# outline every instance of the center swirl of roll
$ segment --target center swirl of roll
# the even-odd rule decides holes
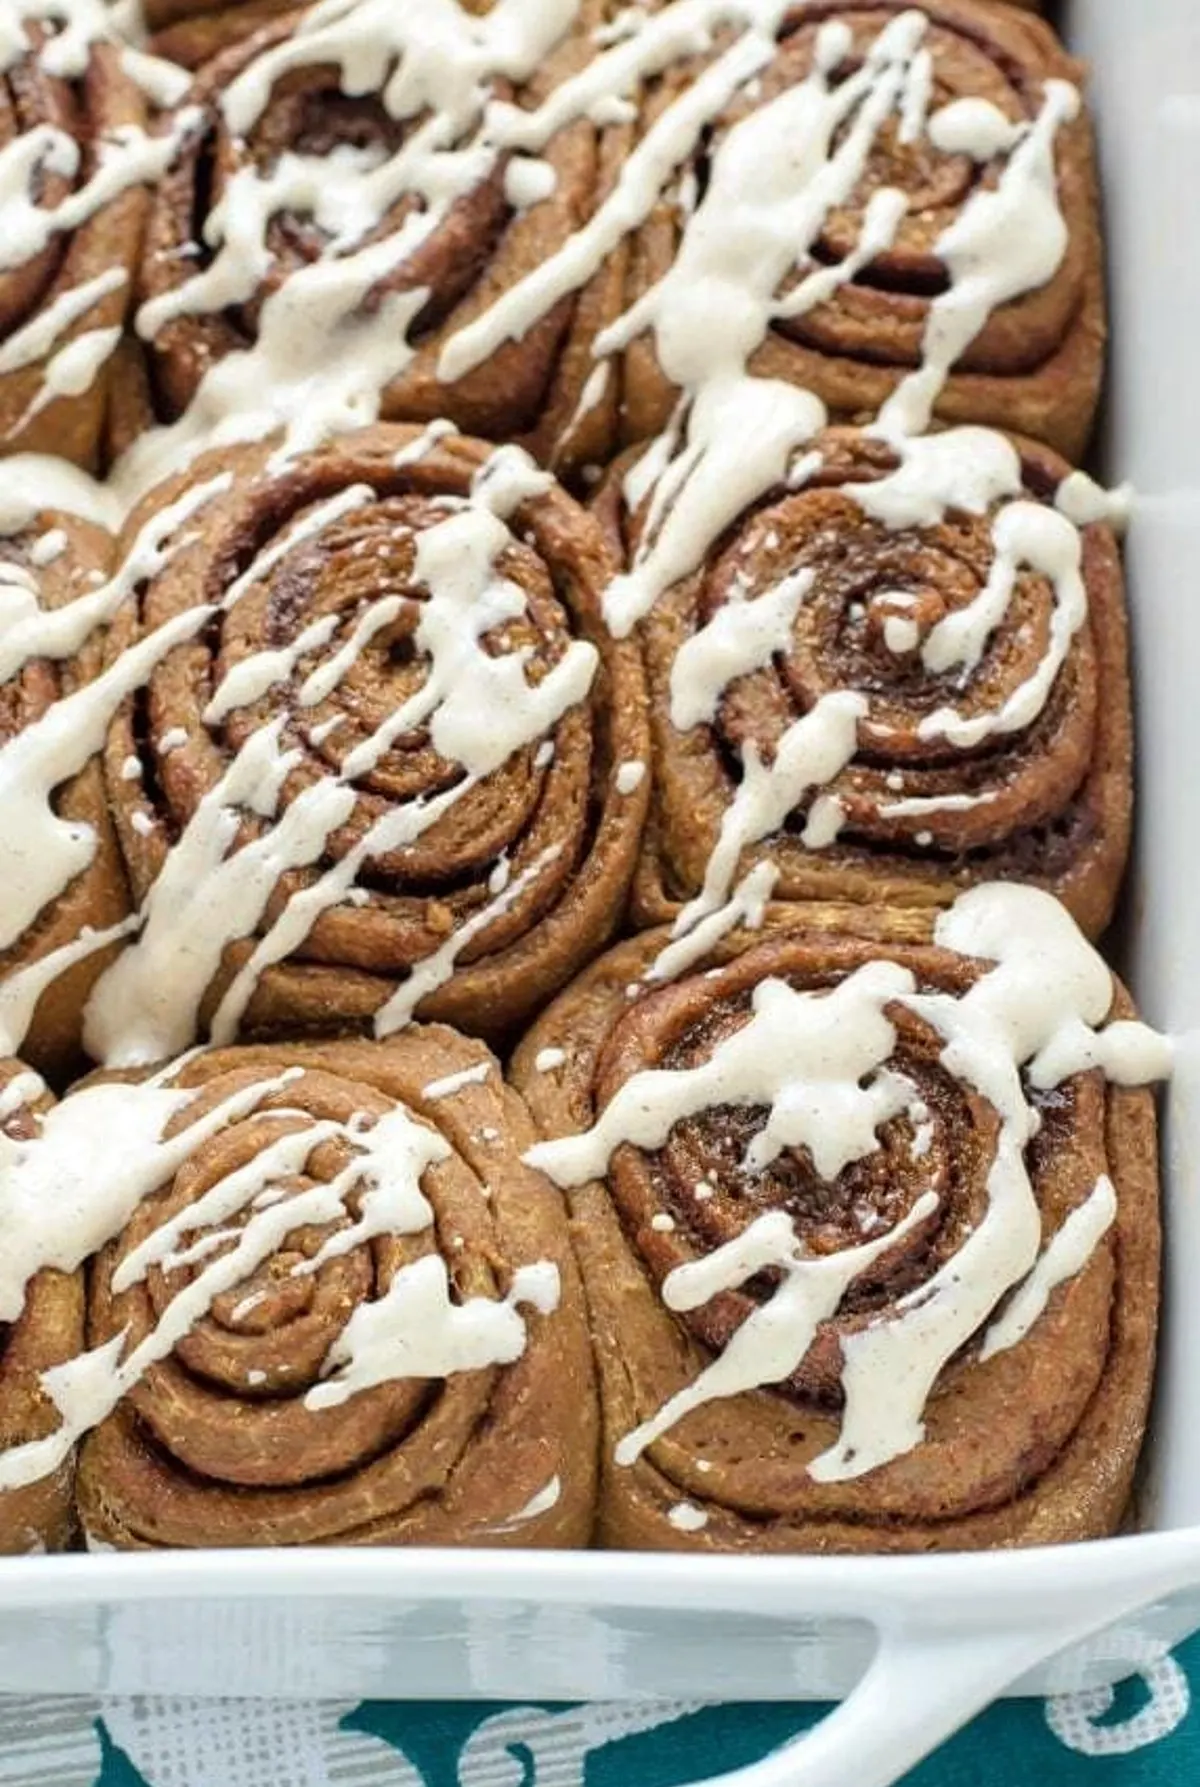
[[[378,1193],[378,1166],[363,1153],[374,1127],[396,1109],[394,1099],[358,1081],[315,1069],[264,1096],[252,1113],[200,1141],[161,1188],[141,1204],[118,1241],[104,1251],[93,1294],[92,1321],[98,1339],[125,1329],[129,1351],[201,1291],[203,1307],[178,1335],[169,1358],[151,1367],[131,1392],[131,1405],[162,1444],[187,1467],[230,1482],[283,1484],[332,1474],[361,1464],[408,1433],[439,1395],[438,1385],[402,1372],[332,1407],[307,1400],[326,1375],[350,1319],[385,1296],[397,1273],[433,1255],[444,1259],[453,1302],[500,1296],[487,1209],[472,1167],[434,1134],[408,1222],[364,1223],[365,1202]],[[255,1086],[256,1070],[239,1069],[217,1076],[184,1110],[174,1129],[193,1125],[222,1102]],[[221,1282],[220,1265],[236,1254],[244,1264],[231,1283]],[[227,1418],[231,1397],[243,1403],[240,1423]]]
[[[760,1216],[786,1211],[803,1254],[820,1259],[897,1236],[854,1277],[833,1317],[821,1323],[806,1355],[780,1388],[802,1401],[836,1409],[841,1404],[842,1339],[893,1311],[903,1299],[913,1296],[956,1254],[987,1208],[986,1171],[1000,1130],[995,1111],[943,1063],[944,1041],[929,1024],[899,1003],[886,1008],[896,1036],[891,1056],[872,1078],[887,1086],[889,1110],[876,1129],[874,1147],[832,1174],[822,1171],[806,1146],[785,1146],[764,1166],[755,1160],[755,1143],[770,1115],[765,1107],[719,1103],[677,1121],[662,1148],[646,1152],[625,1144],[612,1158],[609,1181],[624,1225],[659,1292],[672,1271],[737,1240]],[[752,1019],[752,994],[769,966],[797,993],[818,993],[838,983],[838,949],[822,953],[802,945],[769,946],[707,976],[652,994],[617,1025],[599,1065],[596,1100],[603,1105],[632,1074],[649,1069],[683,1072],[702,1066]],[[677,1316],[713,1353],[722,1350],[750,1314],[772,1302],[783,1276],[771,1267]],[[914,1208],[932,1192],[936,1201],[924,1214]]]
[[[785,646],[755,671],[734,677],[723,689],[712,730],[714,772],[730,787],[740,781],[749,748],[770,763],[788,729],[828,696],[851,690],[865,698],[854,759],[827,787],[844,811],[843,837],[955,854],[992,845],[1063,812],[1088,771],[1097,722],[1097,669],[1089,627],[1078,630],[1038,712],[1026,724],[1010,726],[1001,717],[1036,680],[1053,650],[1060,598],[1052,581],[1029,566],[1017,566],[1008,598],[989,626],[976,628],[971,618],[988,600],[997,561],[994,512],[978,516],[952,511],[934,526],[893,530],[865,514],[850,489],[832,487],[841,468],[832,465],[812,486],[771,502],[745,518],[725,547],[649,625],[652,654],[671,649],[679,636],[709,625],[724,610],[771,596],[799,572],[807,579]],[[979,653],[939,648],[954,625],[971,627],[979,641]],[[940,718],[948,712],[981,728],[975,742],[948,737]],[[789,829],[802,832],[810,801],[788,820]]]

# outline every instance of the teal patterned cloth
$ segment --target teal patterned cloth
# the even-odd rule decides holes
[[[0,1782],[15,1787],[678,1787],[755,1761],[813,1722],[824,1709],[809,1705],[705,1706],[686,1702],[576,1706],[382,1702],[297,1704],[131,1698],[115,1700],[0,1700]],[[1193,1696],[1188,1678],[1200,1675],[1200,1636],[1172,1656],[1148,1651],[1136,1675],[1117,1689],[997,1704],[908,1779],[912,1787],[1189,1787],[1200,1778],[1200,1696]]]

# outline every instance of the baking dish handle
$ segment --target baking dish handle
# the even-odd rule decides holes
[[[890,1787],[1014,1682],[1081,1635],[1077,1627],[1062,1633],[1043,1626],[1038,1632],[925,1635],[911,1628],[882,1633],[870,1666],[851,1694],[817,1725],[756,1764],[697,1783],[694,1787]]]

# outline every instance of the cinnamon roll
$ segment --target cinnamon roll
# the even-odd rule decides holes
[[[45,1178],[29,1185],[34,1198],[5,1206],[0,1265],[0,1451],[42,1439],[57,1426],[57,1412],[41,1376],[81,1352],[84,1332],[84,1284],[81,1270],[48,1264],[32,1271],[31,1246],[39,1220],[49,1234],[61,1185]],[[0,1554],[13,1555],[65,1549],[74,1531],[73,1494],[74,1458],[69,1449],[48,1474],[28,1483],[0,1489]],[[13,1060],[0,1061],[0,1169],[7,1178],[41,1129],[53,1101],[40,1077]],[[45,1257],[66,1263],[59,1245],[51,1243]]]
[[[5,889],[0,924],[0,1052],[15,1053],[60,1083],[80,1065],[81,1012],[92,985],[116,952],[118,931],[130,912],[128,885],[105,792],[100,756],[108,717],[116,703],[97,682],[102,662],[103,623],[123,594],[120,580],[110,579],[113,540],[105,529],[59,507],[55,480],[44,473],[38,481],[44,494],[0,517],[0,802],[0,884]]]
[[[127,72],[117,43],[86,40],[84,22],[55,17],[55,8],[25,7],[17,1],[11,27],[17,38],[0,74],[0,145],[6,161],[6,191],[0,206],[0,452],[46,451],[93,469],[99,461],[113,381],[113,361],[132,294],[148,197],[144,183],[161,166],[162,150],[145,142],[146,99]]]
[[[182,153],[155,193],[139,275],[137,327],[146,345],[154,413],[171,422],[196,403],[207,375],[231,356],[256,354],[266,371],[245,371],[250,384],[287,382],[307,315],[321,317],[318,360],[358,360],[360,419],[453,420],[465,430],[504,441],[520,440],[550,465],[573,465],[607,456],[616,426],[616,390],[581,407],[596,329],[612,315],[619,266],[598,270],[582,290],[546,307],[521,334],[461,379],[439,376],[444,343],[569,241],[612,181],[612,154],[580,106],[567,106],[561,128],[549,120],[527,152],[517,146],[530,120],[549,116],[557,91],[587,57],[599,1],[489,21],[486,4],[441,24],[418,7],[295,10],[242,38],[245,6],[178,28],[238,38],[202,64],[180,108],[193,118]],[[520,65],[529,78],[516,83],[501,71]],[[447,55],[447,30],[461,39]]]
[[[208,1052],[142,1081],[97,1077],[69,1095],[61,1108],[81,1151],[99,1115],[122,1153],[96,1165],[81,1208],[111,1232],[90,1273],[87,1350],[57,1380],[63,1435],[85,1430],[78,1481],[79,1516],[89,1542],[123,1549],[313,1543],[559,1545],[585,1543],[593,1517],[596,1418],[589,1342],[559,1194],[519,1160],[534,1136],[527,1113],[485,1048],[441,1027],[419,1027],[381,1046],[353,1041]],[[28,1450],[0,1453],[0,1481],[45,1462]]]
[[[657,594],[639,628],[651,694],[655,796],[638,886],[638,915],[647,923],[675,915],[683,932],[706,921],[731,898],[738,873],[760,869],[776,899],[830,899],[914,905],[944,904],[966,885],[989,879],[1031,880],[1057,894],[1092,937],[1109,922],[1127,858],[1132,800],[1132,739],[1123,577],[1106,498],[1044,446],[966,428],[892,445],[877,432],[834,428],[815,438],[807,468],[742,510],[693,569]],[[626,590],[653,573],[664,506],[640,496],[637,465],[617,468],[598,501],[601,518],[626,559]]]
[[[378,426],[276,466],[271,445],[213,455],[149,498],[128,524],[121,551],[154,553],[108,638],[114,666],[174,626],[180,635],[115,719],[104,754],[108,791],[142,924],[139,934],[93,992],[84,1033],[93,1056],[112,1065],[168,1059],[196,1038],[373,1026],[384,1035],[419,1013],[489,1037],[504,1037],[591,957],[620,921],[650,791],[644,687],[635,646],[608,637],[599,599],[615,569],[597,524],[518,448],[491,449],[445,430]]]
[[[1059,1542],[1109,1533],[1122,1515],[1143,1431],[1153,1363],[1159,1252],[1154,1111],[1145,1083],[1168,1070],[1167,1046],[1137,1022],[1108,969],[1052,897],[1025,886],[975,888],[941,916],[814,905],[760,931],[726,938],[689,976],[665,987],[652,981],[665,933],[624,942],[597,963],[533,1026],[513,1065],[545,1140],[526,1157],[567,1190],[598,1356],[603,1410],[600,1539],[609,1546],[737,1550],[904,1551]]]
[[[837,419],[867,419],[886,404],[950,421],[987,423],[1042,439],[1078,463],[1091,429],[1100,385],[1105,328],[1102,257],[1090,126],[1079,100],[1080,67],[1064,54],[1048,24],[990,0],[930,0],[916,12],[903,0],[819,0],[786,9],[772,58],[710,112],[689,156],[632,237],[625,321],[603,345],[622,351],[622,414],[627,440],[659,435],[691,381],[669,310],[672,269],[680,269],[680,308],[710,273],[711,244],[729,243],[728,280],[744,283],[752,260],[735,244],[770,194],[781,238],[790,228],[794,252],[782,255],[764,321],[747,342],[752,373],[814,391]],[[709,80],[719,89],[719,59],[733,55],[722,36],[710,56],[675,61],[646,79],[634,138],[643,144]],[[711,311],[731,328],[736,298],[722,273]],[[801,181],[787,159],[797,135],[808,145]]]

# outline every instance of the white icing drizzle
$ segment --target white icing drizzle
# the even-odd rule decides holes
[[[822,1177],[830,1178],[877,1147],[876,1128],[903,1109],[908,1097],[893,1077],[859,1083],[886,1061],[895,1043],[895,1030],[884,1014],[885,1004],[913,991],[912,973],[891,962],[869,964],[822,997],[797,992],[780,979],[766,979],[753,991],[753,1020],[722,1041],[704,1063],[689,1069],[648,1071],[634,1075],[619,1088],[591,1129],[582,1135],[536,1144],[526,1157],[566,1189],[603,1174],[616,1146],[630,1142],[642,1150],[662,1147],[676,1122],[718,1105],[770,1108],[766,1123],[751,1145],[744,1165],[756,1171],[768,1166],[785,1148],[807,1146]]]
[[[441,1100],[469,1087],[486,1081],[493,1065],[488,1061],[482,1061],[432,1081],[424,1087],[424,1097],[433,1100]]]
[[[199,111],[184,107],[164,133],[153,136],[135,126],[115,126],[100,144],[93,173],[51,209],[41,206],[33,196],[39,174],[53,173],[70,179],[78,173],[81,153],[74,139],[55,126],[40,123],[0,148],[0,269],[15,270],[42,253],[57,235],[74,231],[113,199],[134,186],[160,180],[173,161],[180,144],[201,120]]]
[[[605,359],[594,367],[586,380],[575,410],[563,433],[564,441],[572,438],[588,415],[592,413],[605,397],[612,375],[611,363]]]
[[[321,649],[330,642],[340,623],[340,617],[334,613],[321,617],[302,630],[291,644],[275,649],[262,650],[235,664],[225,675],[204,711],[203,717],[207,725],[215,726],[237,709],[249,706],[260,700],[274,686],[287,681],[303,658]]]
[[[46,1112],[36,1138],[23,1142],[0,1134],[0,1204],[6,1241],[0,1265],[0,1319],[11,1323],[20,1317],[29,1280],[45,1266],[72,1272],[122,1230],[137,1206],[184,1162],[198,1145],[230,1123],[245,1116],[289,1081],[281,1077],[237,1092],[165,1142],[162,1135],[169,1122],[187,1107],[195,1095],[153,1081],[138,1087],[107,1083],[84,1087]]]
[[[91,47],[105,43],[120,45],[122,66],[126,74],[158,105],[169,106],[179,102],[190,84],[190,75],[172,63],[149,55],[137,47],[143,37],[140,7],[135,0],[8,0],[0,23],[0,72],[8,72],[30,53],[31,41],[23,26],[34,21],[53,28],[38,52],[38,62],[46,74],[73,81],[86,74]]]
[[[882,818],[910,818],[946,812],[964,812],[995,802],[996,796],[993,791],[984,791],[977,795],[957,794],[907,798],[879,804],[878,811]]]
[[[6,1121],[22,1109],[44,1095],[47,1089],[41,1076],[28,1070],[15,1073],[0,1092],[0,1123]]]
[[[52,528],[36,538],[29,546],[28,554],[31,565],[39,569],[50,565],[58,561],[68,546],[68,536],[63,528]]]
[[[115,575],[87,594],[62,607],[46,610],[39,607],[37,583],[13,564],[0,562],[0,681],[8,681],[34,658],[64,659],[76,655],[93,631],[113,618],[139,583],[158,574],[188,541],[183,529],[215,496],[225,493],[232,483],[229,474],[222,474],[187,489],[176,501],[155,513],[139,532]]]
[[[515,1362],[526,1351],[528,1325],[519,1311],[529,1307],[546,1316],[553,1313],[560,1299],[559,1269],[548,1261],[517,1269],[507,1295],[499,1301],[475,1296],[460,1303],[452,1302],[446,1263],[432,1254],[400,1269],[382,1298],[356,1307],[326,1360],[329,1375],[305,1395],[305,1406],[316,1410],[336,1406],[362,1390],[395,1378],[438,1379],[457,1373]]]
[[[398,469],[421,460],[442,440],[455,435],[458,431],[455,424],[444,418],[436,418],[411,442],[393,456],[392,465]]]
[[[89,956],[131,934],[137,927],[137,918],[131,917],[101,931],[84,926],[78,937],[0,978],[0,1052],[6,1055],[18,1055],[32,1024],[37,1005],[44,992],[66,971]]]
[[[763,861],[754,867],[737,885],[726,902],[696,922],[676,936],[659,952],[643,977],[648,982],[671,980],[703,958],[724,937],[741,926],[752,929],[760,928],[764,920],[766,907],[779,876],[777,866]]]
[[[1047,283],[1059,269],[1067,246],[1067,227],[1058,204],[1055,147],[1058,129],[1078,116],[1080,101],[1077,88],[1059,79],[1046,80],[1041,111],[1033,123],[1024,127],[994,186],[977,188],[955,221],[939,237],[933,250],[951,275],[949,289],[931,302],[923,347],[923,366],[903,380],[881,413],[879,427],[884,434],[917,435],[928,429],[936,399],[955,364],[997,307]],[[977,115],[965,134],[979,133]]]
[[[749,601],[725,603],[705,626],[682,643],[671,668],[671,722],[680,731],[715,719],[721,694],[731,681],[768,665],[774,655],[786,651],[800,605],[812,586],[815,573],[806,569],[782,579],[773,589]]]
[[[115,351],[122,338],[122,328],[118,325],[81,333],[53,355],[46,365],[40,389],[16,424],[18,430],[56,399],[80,395],[90,388],[101,368]]]
[[[562,1488],[560,1477],[556,1474],[515,1514],[501,1524],[497,1530],[505,1531],[524,1525],[550,1511],[557,1505],[561,1498]]]
[[[806,849],[824,849],[836,840],[847,817],[845,807],[837,797],[829,794],[819,794],[811,805],[801,837]]]
[[[627,760],[618,765],[615,777],[617,792],[623,796],[630,796],[641,786],[646,774],[646,763],[641,760]]]
[[[424,304],[424,290],[391,293],[368,313],[361,308],[367,292],[392,272],[399,257],[395,242],[388,237],[338,261],[321,260],[301,268],[263,303],[255,345],[230,353],[207,370],[190,406],[175,423],[146,431],[130,448],[113,472],[113,483],[130,501],[210,448],[263,439],[282,427],[286,435],[276,463],[378,419],[382,391],[412,359],[406,331]]]
[[[920,640],[920,631],[916,622],[906,617],[892,615],[887,617],[884,624],[884,638],[887,649],[896,655],[902,655],[914,649]]]
[[[749,1020],[692,1069],[644,1070],[624,1082],[587,1132],[535,1145],[525,1158],[566,1189],[602,1174],[618,1146],[659,1149],[678,1121],[715,1106],[765,1107],[768,1116],[746,1151],[745,1171],[765,1168],[785,1148],[807,1147],[817,1171],[828,1180],[878,1147],[878,1126],[903,1113],[915,1124],[914,1155],[928,1151],[921,1125],[931,1120],[907,1081],[887,1069],[896,1036],[887,1008],[905,1005],[941,1034],[945,1068],[993,1106],[1001,1125],[987,1176],[987,1209],[954,1255],[885,1317],[842,1336],[844,1411],[839,1441],[808,1467],[818,1482],[855,1478],[914,1448],[922,1439],[924,1406],[940,1373],[1012,1290],[1006,1345],[1031,1327],[1052,1288],[1083,1265],[1100,1237],[1103,1197],[1042,1255],[1041,1217],[1023,1155],[1039,1124],[1022,1086],[1021,1068],[1042,1085],[1113,1058],[1123,1083],[1144,1082],[1169,1068],[1168,1051],[1141,1025],[1102,1026],[1113,1001],[1113,979],[1102,959],[1054,898],[1028,886],[1000,884],[973,888],[937,919],[934,938],[942,947],[992,964],[962,996],[917,991],[911,971],[887,959],[869,962],[825,993],[799,992],[771,977],[754,989]],[[748,1317],[710,1367],[618,1446],[618,1462],[629,1464],[688,1411],[714,1398],[781,1381],[799,1367],[821,1322],[834,1316],[846,1291],[863,1269],[937,1206],[934,1193],[924,1193],[897,1227],[858,1248],[816,1258],[805,1256],[786,1211],[761,1216],[733,1241],[674,1270],[664,1282],[664,1300],[671,1309],[693,1309],[771,1265],[785,1274],[780,1288]]]
[[[702,1530],[708,1525],[709,1517],[703,1510],[688,1502],[681,1502],[672,1506],[667,1515],[668,1521],[676,1530],[687,1533],[694,1533]]]
[[[337,1137],[352,1144],[356,1152],[349,1164],[322,1189],[335,1216],[351,1194],[359,1195],[359,1215],[353,1223],[335,1231],[315,1254],[292,1267],[293,1277],[315,1274],[330,1259],[343,1256],[381,1234],[418,1234],[433,1225],[433,1211],[419,1184],[425,1169],[449,1157],[450,1148],[442,1136],[414,1120],[402,1106],[377,1120],[370,1129],[331,1121],[311,1122],[265,1146],[249,1163],[226,1176],[194,1203],[166,1221],[123,1261],[112,1281],[118,1292],[143,1279],[150,1266],[173,1259],[185,1263],[212,1250],[213,1236],[205,1233],[193,1248],[177,1252],[184,1234],[224,1223],[244,1210],[273,1208],[287,1194],[281,1189],[289,1177],[301,1172],[317,1146]],[[295,1079],[301,1070],[290,1070]]]
[[[674,1269],[663,1282],[663,1297],[669,1308],[683,1312],[700,1306],[722,1291],[734,1288],[769,1267],[783,1273],[783,1282],[768,1304],[755,1308],[719,1355],[688,1387],[673,1396],[654,1417],[620,1440],[614,1454],[619,1465],[630,1466],[685,1415],[711,1401],[786,1379],[799,1366],[815,1337],[818,1326],[833,1315],[854,1278],[936,1208],[936,1196],[926,1192],[887,1236],[837,1254],[810,1258],[801,1251],[790,1218],[783,1212],[771,1212],[756,1219],[737,1239],[718,1248],[705,1258]]]
[[[107,727],[122,700],[144,682],[151,669],[175,646],[196,633],[211,611],[202,608],[186,611],[167,622],[130,649],[93,682],[63,697],[0,749],[0,805],[5,821],[0,831],[0,877],[6,892],[0,923],[0,948],[12,946],[50,902],[92,861],[96,848],[95,832],[87,823],[60,818],[50,801],[54,790],[79,772],[103,744]]]
[[[1052,1087],[1077,1073],[1099,1068],[1112,1084],[1134,1086],[1169,1077],[1173,1062],[1173,1042],[1140,1021],[1122,1020],[1110,1024],[1101,1032],[1092,1031],[1084,1022],[1068,1021],[1061,1026],[1051,1043],[1043,1047],[1030,1069],[1031,1083],[1040,1088]]]
[[[743,850],[778,831],[806,793],[830,783],[851,761],[856,748],[858,723],[868,712],[867,698],[853,691],[837,691],[821,696],[811,710],[787,728],[769,765],[764,763],[753,740],[748,742],[743,753],[743,779],[722,816],[719,836],[709,860],[701,892],[684,906],[672,928],[672,938],[679,941],[728,903]]]
[[[30,527],[47,511],[57,511],[89,520],[113,530],[121,523],[122,507],[115,493],[66,461],[42,454],[20,453],[5,457],[3,486],[0,490],[0,536],[19,534]]]
[[[944,105],[929,119],[927,135],[933,146],[948,155],[966,154],[978,163],[985,163],[1011,150],[1021,138],[1023,127],[1012,123],[992,102],[976,97],[964,97]]]
[[[901,143],[909,144],[918,141],[925,132],[929,105],[932,95],[934,70],[932,54],[923,48],[915,53],[910,64],[902,97],[898,138]]]
[[[285,778],[300,755],[279,750],[282,719],[259,729],[242,746],[215,785],[205,793],[164,862],[144,902],[139,940],[117,959],[96,984],[85,1014],[84,1039],[89,1051],[110,1066],[136,1066],[160,1061],[178,1053],[195,1039],[201,1000],[218,971],[227,942],[251,933],[262,918],[279,874],[312,861],[332,831],[348,820],[356,802],[353,790],[335,779],[322,779],[302,791],[266,832],[233,851],[245,808],[273,818]]]
[[[553,845],[545,850],[498,895],[472,915],[431,955],[416,965],[394,993],[377,1012],[374,1021],[374,1034],[382,1040],[410,1022],[420,1001],[446,983],[452,975],[459,956],[471,941],[513,905],[524,892],[561,852],[561,846]]]
[[[1087,594],[1081,570],[1081,538],[1077,529],[1055,510],[1019,500],[999,511],[993,527],[995,555],[985,588],[969,606],[944,617],[930,633],[923,649],[924,662],[939,672],[959,663],[969,668],[977,662],[992,630],[1007,609],[1019,565],[1028,565],[1053,583],[1056,599],[1050,622],[1050,641],[1045,655],[1028,678],[1007,697],[999,709],[964,718],[951,708],[940,708],[921,721],[918,734],[923,738],[945,737],[961,748],[971,748],[993,733],[1006,733],[1029,726],[1043,709],[1067,655],[1071,640],[1087,617]]]
[[[515,209],[522,210],[528,209],[550,197],[556,189],[557,175],[551,164],[539,158],[518,156],[512,159],[506,167],[504,176],[506,201]]]
[[[14,372],[45,359],[62,335],[103,298],[120,289],[127,283],[128,276],[122,268],[114,267],[60,293],[24,325],[12,333],[0,347],[0,375]]]
[[[552,1072],[564,1065],[568,1058],[565,1050],[560,1047],[551,1046],[540,1049],[536,1056],[534,1064],[535,1070],[540,1073]]]
[[[895,531],[936,525],[952,507],[973,515],[982,515],[995,503],[1021,494],[1021,464],[1016,448],[1005,436],[985,428],[965,426],[926,436],[888,438],[900,461],[897,470],[878,480],[842,487],[865,512]]]
[[[1040,1255],[1030,1273],[1001,1316],[986,1329],[979,1356],[983,1361],[1019,1343],[1043,1313],[1054,1290],[1080,1273],[1117,1217],[1117,1195],[1109,1176],[1102,1175],[1086,1201],[1070,1212]]]
[[[1057,509],[1078,527],[1105,522],[1121,535],[1127,528],[1134,498],[1133,487],[1127,483],[1112,490],[1105,490],[1082,471],[1074,470],[1059,485],[1055,500]]]

